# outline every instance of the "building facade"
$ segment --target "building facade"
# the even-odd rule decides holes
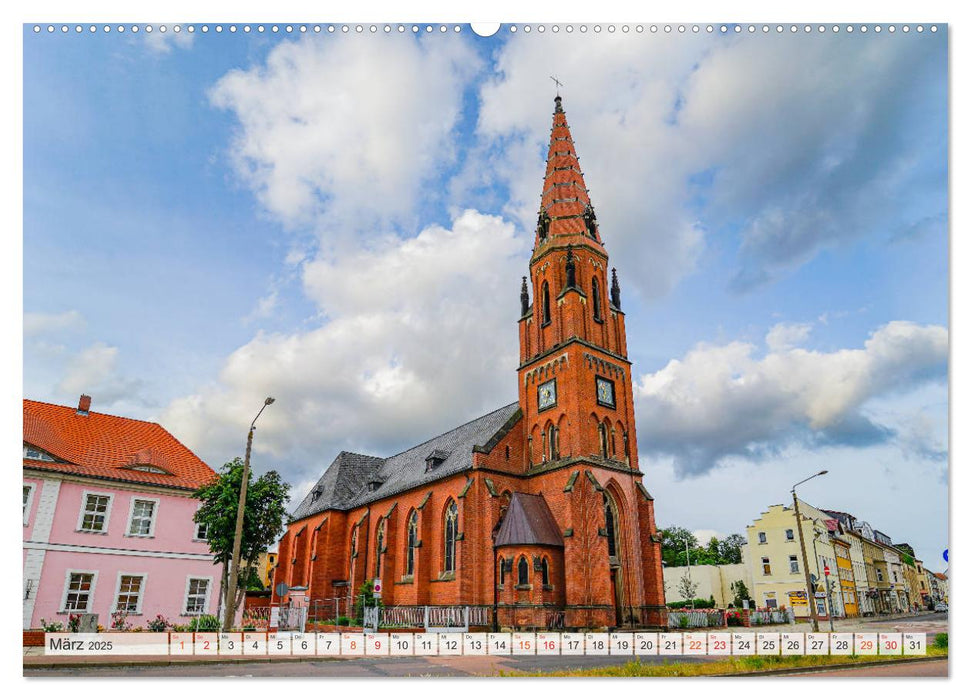
[[[352,599],[366,581],[380,580],[384,605],[467,605],[492,607],[502,626],[547,626],[551,620],[575,628],[666,624],[659,535],[654,523],[654,505],[638,463],[631,376],[619,284],[611,270],[594,209],[589,198],[561,101],[557,96],[532,256],[520,292],[518,400],[388,459],[342,452],[295,510],[292,523],[281,541],[274,582],[307,589],[308,600]]]
[[[738,564],[708,565],[698,565],[687,567],[665,567],[663,571],[666,601],[685,600],[680,590],[682,579],[687,578],[696,588],[694,598],[714,599],[715,607],[723,609],[733,604],[736,594],[731,585],[741,580],[751,595],[752,585],[750,567],[745,563]]]
[[[192,616],[217,613],[221,571],[215,566],[202,530],[192,520],[200,504],[191,495],[195,489],[216,477],[215,472],[159,425],[90,411],[91,398],[83,395],[77,408],[23,400],[23,628],[40,628],[42,621],[67,623],[72,614],[96,613],[102,626],[109,628],[113,612],[124,612],[130,626],[143,626],[160,613],[172,622],[187,622]]]

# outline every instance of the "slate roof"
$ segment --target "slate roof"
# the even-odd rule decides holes
[[[543,496],[516,492],[512,494],[511,500],[496,537],[495,546],[514,545],[539,545],[564,546],[563,538],[558,525]]]
[[[472,448],[485,445],[511,421],[519,416],[518,402],[507,405],[393,456],[386,458],[341,452],[293,512],[294,521],[332,509],[346,510],[385,498],[472,468]],[[447,455],[441,463],[429,470],[426,459],[433,451]],[[368,481],[381,482],[373,492],[369,488]],[[319,495],[313,498],[314,491]]]
[[[23,465],[32,469],[80,475],[128,482],[169,486],[194,490],[217,477],[214,471],[159,424],[89,411],[88,415],[79,415],[76,408],[23,399],[23,441],[52,455],[58,461],[23,459]],[[148,465],[162,469],[167,473],[139,471],[131,467]]]

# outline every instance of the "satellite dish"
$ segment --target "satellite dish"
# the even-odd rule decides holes
[[[281,582],[276,586],[275,591],[278,596],[281,597],[285,596],[289,590],[289,586],[285,582]]]

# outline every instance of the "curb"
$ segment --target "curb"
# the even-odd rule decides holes
[[[949,656],[916,656],[914,657],[903,657],[897,660],[889,661],[890,660],[868,662],[848,663],[817,666],[808,666],[767,671],[759,671],[725,674],[718,674],[710,677],[742,677],[796,675],[808,672],[822,670],[841,670],[907,664],[932,661],[948,661]]]
[[[74,662],[70,661],[59,663],[50,661],[49,656],[24,657],[23,668],[48,670],[66,668],[106,668],[129,667],[200,666],[221,664],[280,663],[284,662],[337,661],[354,658],[378,658],[365,656],[355,657],[311,656],[270,656],[237,657],[223,657],[215,656],[202,659],[189,658],[185,659],[161,658],[157,657],[140,660],[136,658],[123,661],[106,661],[99,660]],[[28,662],[28,659],[43,659],[43,661]]]

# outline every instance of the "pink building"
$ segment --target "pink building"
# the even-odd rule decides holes
[[[192,519],[200,503],[191,497],[194,490],[216,477],[215,472],[162,427],[154,423],[90,412],[91,398],[83,395],[77,408],[24,400],[23,405],[23,628],[40,628],[42,619],[66,623],[73,612],[97,613],[101,626],[110,627],[112,613],[124,609],[132,626],[144,626],[160,612],[172,622],[187,623],[192,616],[217,613],[221,567],[214,565],[203,531]]]

